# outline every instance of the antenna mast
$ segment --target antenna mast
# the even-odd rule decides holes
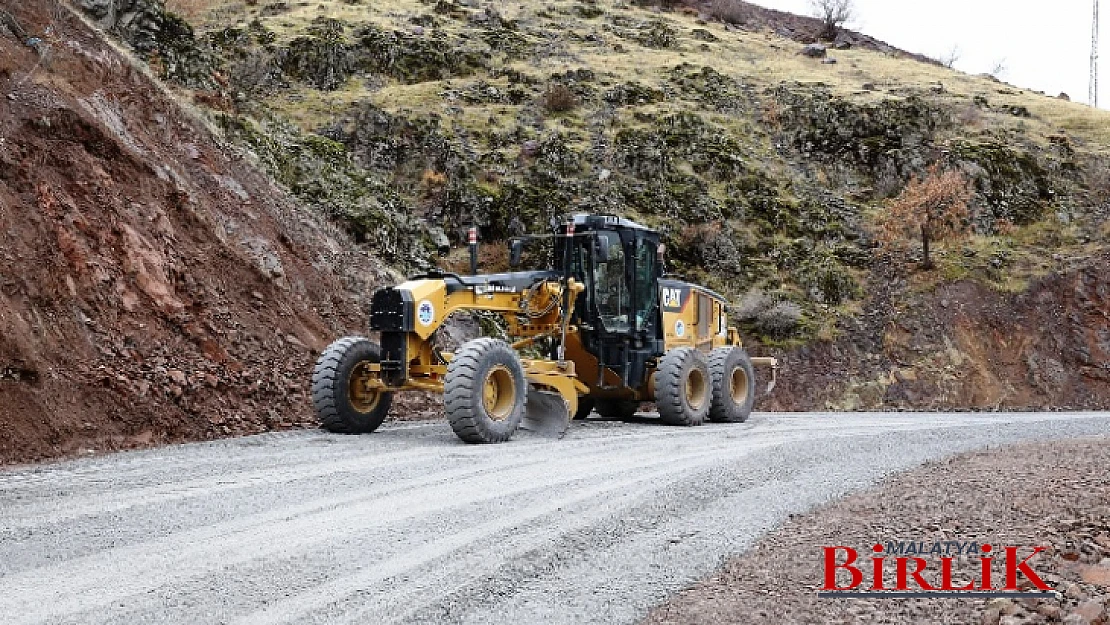
[[[1098,97],[1099,93],[1098,80],[1099,35],[1099,0],[1093,0],[1093,11],[1092,38],[1089,100],[1092,106],[1098,108]]]

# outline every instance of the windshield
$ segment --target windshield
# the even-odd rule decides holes
[[[638,239],[636,245],[636,252],[634,260],[635,292],[636,329],[640,330],[650,324],[658,296],[655,280],[657,249],[654,242],[644,239]]]
[[[598,239],[605,239],[608,244],[608,258],[603,261],[599,257],[594,275],[594,290],[598,314],[606,329],[612,332],[622,332],[630,330],[629,314],[631,295],[625,271],[626,266],[624,250],[618,232],[597,232]]]

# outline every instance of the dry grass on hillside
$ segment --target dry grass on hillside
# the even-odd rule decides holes
[[[503,16],[552,31],[594,33],[611,45],[586,47],[564,38],[566,53],[513,64],[532,72],[551,72],[583,67],[614,77],[659,87],[665,80],[665,72],[681,62],[709,66],[760,88],[790,82],[826,85],[836,93],[862,102],[892,97],[908,91],[936,88],[939,98],[970,106],[973,97],[984,97],[995,107],[1026,107],[1033,118],[1018,118],[1003,114],[973,114],[965,121],[969,126],[1019,132],[1037,141],[1064,131],[1078,138],[1078,149],[1093,152],[1110,150],[1110,114],[1077,104],[1015,88],[986,77],[968,75],[939,65],[932,65],[868,50],[829,50],[838,62],[831,65],[797,55],[798,44],[769,32],[730,31],[723,23],[702,24],[684,12],[655,13],[610,0],[598,0],[597,5],[606,15],[589,20],[575,15],[575,2],[515,3],[499,0],[487,4]],[[299,35],[311,21],[320,17],[335,18],[353,24],[371,22],[388,29],[409,29],[409,17],[429,12],[429,6],[417,0],[376,0],[362,5],[339,0],[291,4],[286,12],[270,16],[251,0],[168,0],[168,7],[187,16],[202,29],[247,22],[258,17],[282,39]],[[678,46],[660,50],[644,48],[625,42],[604,27],[613,15],[664,22],[677,33]],[[420,85],[390,85],[371,91],[375,103],[388,109],[418,110],[442,105],[441,95],[445,82]],[[331,105],[340,107],[371,93],[354,82],[340,92],[312,95],[303,108],[290,102],[274,104],[307,126],[319,119]],[[440,26],[448,32],[461,33],[469,27],[463,21],[444,19]],[[709,44],[693,36],[694,28],[707,29],[720,40]],[[624,44],[626,53],[613,52],[613,44]]]
[[[218,5],[221,4],[221,0],[166,0],[165,5],[168,10],[184,17],[191,22],[197,24]]]

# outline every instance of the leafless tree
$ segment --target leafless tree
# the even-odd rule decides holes
[[[1006,58],[1000,58],[993,63],[989,75],[997,79],[1001,79],[1004,74],[1008,71],[1007,62]]]
[[[948,68],[954,68],[955,64],[962,58],[962,52],[959,45],[954,45],[948,52],[937,59],[943,65]]]
[[[855,17],[855,8],[853,0],[810,0],[811,8],[814,15],[823,22],[822,37],[829,40],[834,39],[844,25]]]

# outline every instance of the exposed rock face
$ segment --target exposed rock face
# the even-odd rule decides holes
[[[378,263],[320,219],[294,209],[293,202],[262,173],[227,154],[209,132],[74,16],[58,20],[44,3],[28,2],[11,9],[15,19],[31,33],[52,25],[68,44],[54,47],[47,80],[24,81],[19,69],[36,65],[37,52],[10,37],[0,37],[0,93],[12,95],[0,104],[0,409],[0,463],[43,459],[95,449],[114,449],[315,425],[306,385],[317,351],[338,335],[364,332],[365,316],[360,307],[377,283],[394,280]],[[145,32],[151,22],[133,12],[125,20],[119,5],[88,4],[119,27]]]
[[[156,49],[155,42],[161,38],[166,13],[163,0],[79,0],[78,6],[95,19],[101,28],[115,34],[129,43],[139,51],[148,52]]]
[[[197,39],[191,26],[182,18],[166,11],[163,0],[79,0],[78,6],[97,22],[100,27],[123,40],[138,53],[148,58],[157,55],[163,77],[189,87],[207,89],[215,88],[216,84],[212,74],[216,67],[216,60]]]
[[[788,353],[771,405],[796,409],[954,408],[1011,409],[1100,409],[1110,405],[1110,275],[1106,274],[1110,256],[1103,255],[1066,274],[1046,277],[1021,295],[1000,294],[970,282],[946,285],[897,314],[889,307],[890,293],[878,294],[867,303],[878,319],[858,324],[841,340]]]

